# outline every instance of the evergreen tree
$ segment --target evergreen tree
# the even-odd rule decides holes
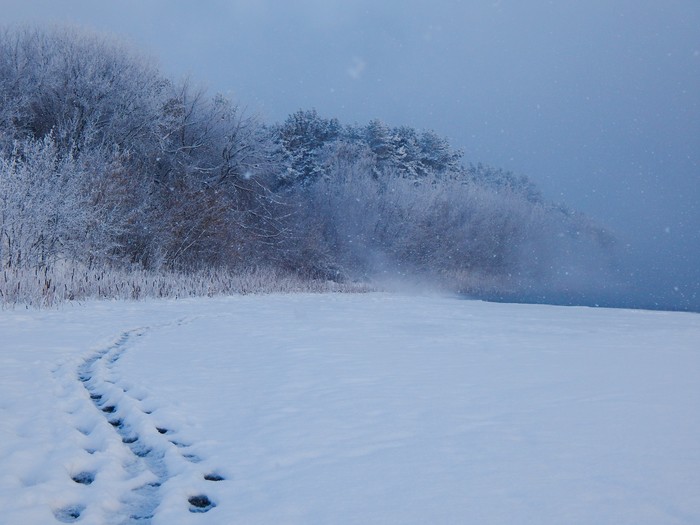
[[[325,119],[319,116],[314,109],[306,111],[300,110],[289,116],[286,120],[276,131],[283,147],[288,155],[290,167],[286,173],[282,175],[282,182],[286,184],[293,183],[307,183],[319,174],[318,156],[324,145],[337,139],[341,134],[341,125],[337,119]]]

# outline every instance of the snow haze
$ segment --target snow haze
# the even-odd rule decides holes
[[[128,37],[160,59],[166,70],[178,77],[189,73],[270,120],[278,122],[297,109],[315,107],[321,114],[352,123],[379,118],[391,124],[434,129],[465,150],[467,161],[483,161],[532,178],[549,198],[580,210],[609,226],[619,239],[626,261],[620,277],[628,284],[625,304],[700,309],[700,160],[700,4],[692,0],[641,3],[632,0],[575,2],[456,1],[352,2],[309,0],[298,2],[236,0],[178,4],[157,0],[146,2],[127,0],[113,5],[82,0],[64,2],[2,0],[3,23],[71,22]]]

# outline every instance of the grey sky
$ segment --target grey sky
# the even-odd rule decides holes
[[[342,1],[332,0],[223,0],[177,3],[164,0],[122,0],[118,2],[87,0],[0,0],[3,22],[71,22],[125,36],[156,57],[168,73],[179,77],[191,72],[193,78],[231,96],[269,121],[280,120],[295,109],[315,107],[321,114],[354,123],[379,118],[392,125],[406,124],[438,131],[464,150],[468,161],[484,161],[531,177],[551,198],[581,210],[611,227],[630,246],[633,253],[652,262],[642,272],[668,298],[700,294],[700,1],[694,0],[465,0]]]

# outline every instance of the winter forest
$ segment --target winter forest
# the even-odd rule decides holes
[[[176,81],[163,75],[151,60],[124,43],[94,33],[64,28],[2,29],[0,39],[0,303],[46,305],[71,299],[165,297],[280,290],[364,290],[415,283],[479,297],[511,297],[553,294],[581,295],[595,282],[608,282],[615,265],[615,238],[588,218],[559,204],[546,201],[528,179],[466,157],[437,132],[381,122],[347,123],[306,108],[293,113],[282,123],[268,123],[245,111],[242,102],[206,92],[195,80]]]

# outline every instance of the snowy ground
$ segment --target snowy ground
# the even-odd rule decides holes
[[[66,522],[179,524],[290,523],[666,524],[700,522],[700,316],[693,314],[484,303],[448,298],[373,295],[300,295],[128,303],[91,303],[48,311],[0,312],[0,523],[30,525]]]

